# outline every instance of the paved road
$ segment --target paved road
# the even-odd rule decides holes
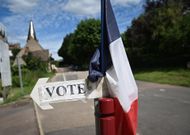
[[[36,119],[33,107],[33,104],[31,100],[26,100],[18,103],[0,107],[0,135],[38,135],[39,133],[37,126]]]
[[[140,135],[190,135],[190,88],[172,86],[168,85],[163,85],[138,81],[137,83],[139,88],[139,124],[138,122],[139,127],[138,131]],[[95,135],[94,116],[93,101],[92,100],[88,101],[68,102],[63,103],[53,104],[55,108],[54,110],[46,111],[39,110],[43,128],[45,133],[48,135]],[[59,73],[58,78],[62,77]]]
[[[190,88],[172,86],[168,85],[163,85],[138,81],[137,81],[139,88],[139,127],[138,131],[140,135],[190,135]],[[87,101],[68,102],[53,104],[55,110],[43,111],[38,108],[39,114],[43,129],[46,135],[95,135],[94,117],[93,100]],[[4,107],[0,107],[0,135],[38,135],[38,130],[34,113],[32,101],[27,101],[16,104],[10,105]],[[72,77],[67,76],[68,78],[73,79]],[[59,79],[61,77],[59,74]]]
[[[54,110],[44,111],[38,108],[38,110],[41,120],[42,126],[44,130],[45,134],[50,135],[61,135],[59,134],[66,135],[95,135],[95,129],[94,122],[95,124],[94,117],[94,109],[93,100],[81,100],[83,101],[71,102],[67,102],[55,104],[53,104]],[[82,79],[87,77],[87,72],[69,72],[62,74],[63,73],[58,73],[52,78],[51,79],[52,82],[58,81],[71,80]]]
[[[42,126],[44,130],[45,134],[50,135],[95,135],[94,116],[93,101],[91,100],[87,102],[85,101],[69,102],[54,104],[54,110],[45,111],[39,110],[40,117],[42,121]]]
[[[139,88],[140,88],[139,95],[139,131],[141,135],[190,135],[190,88],[181,87],[177,87],[168,85],[162,85],[150,83],[140,82],[138,82]]]

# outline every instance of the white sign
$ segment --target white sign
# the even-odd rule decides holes
[[[31,96],[34,101],[38,104],[40,108],[44,110],[50,109],[54,108],[48,103],[54,103],[64,101],[74,101],[84,99],[99,98],[106,94],[104,93],[103,93],[102,89],[103,79],[97,83],[94,83],[90,85],[92,86],[91,88],[87,88],[87,83],[84,79],[68,81],[56,82],[51,82],[47,83],[48,79],[49,78],[43,78],[39,79],[34,88],[30,96]]]
[[[1,74],[2,84],[3,87],[10,86],[12,85],[11,77],[10,62],[9,53],[8,44],[0,40],[0,70]]]

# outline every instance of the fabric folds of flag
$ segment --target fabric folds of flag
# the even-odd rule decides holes
[[[102,32],[101,37],[101,45],[96,51],[94,55],[91,60],[89,70],[89,75],[88,77],[90,81],[95,82],[101,77],[105,76],[108,88],[110,95],[114,98],[115,102],[116,129],[117,135],[136,135],[137,121],[138,99],[138,89],[132,73],[131,69],[124,47],[118,28],[116,21],[110,1],[111,0],[101,0],[101,28]]]

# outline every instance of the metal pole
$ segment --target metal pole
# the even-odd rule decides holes
[[[18,55],[17,60],[18,70],[19,74],[20,86],[22,93],[24,93],[23,88],[22,74],[21,67],[19,59],[20,57]]]
[[[3,94],[3,100],[5,101],[7,97],[6,91],[6,87],[3,87],[2,96]]]

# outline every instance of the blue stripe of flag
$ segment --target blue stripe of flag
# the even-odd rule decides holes
[[[101,0],[101,44],[94,54],[92,58],[91,59],[89,69],[89,74],[88,79],[93,82],[97,81],[99,78],[105,76],[105,74],[106,70],[110,68],[112,65],[111,57],[110,54],[109,50],[109,46],[111,43],[121,37],[119,31],[114,14],[110,1],[111,0]]]

